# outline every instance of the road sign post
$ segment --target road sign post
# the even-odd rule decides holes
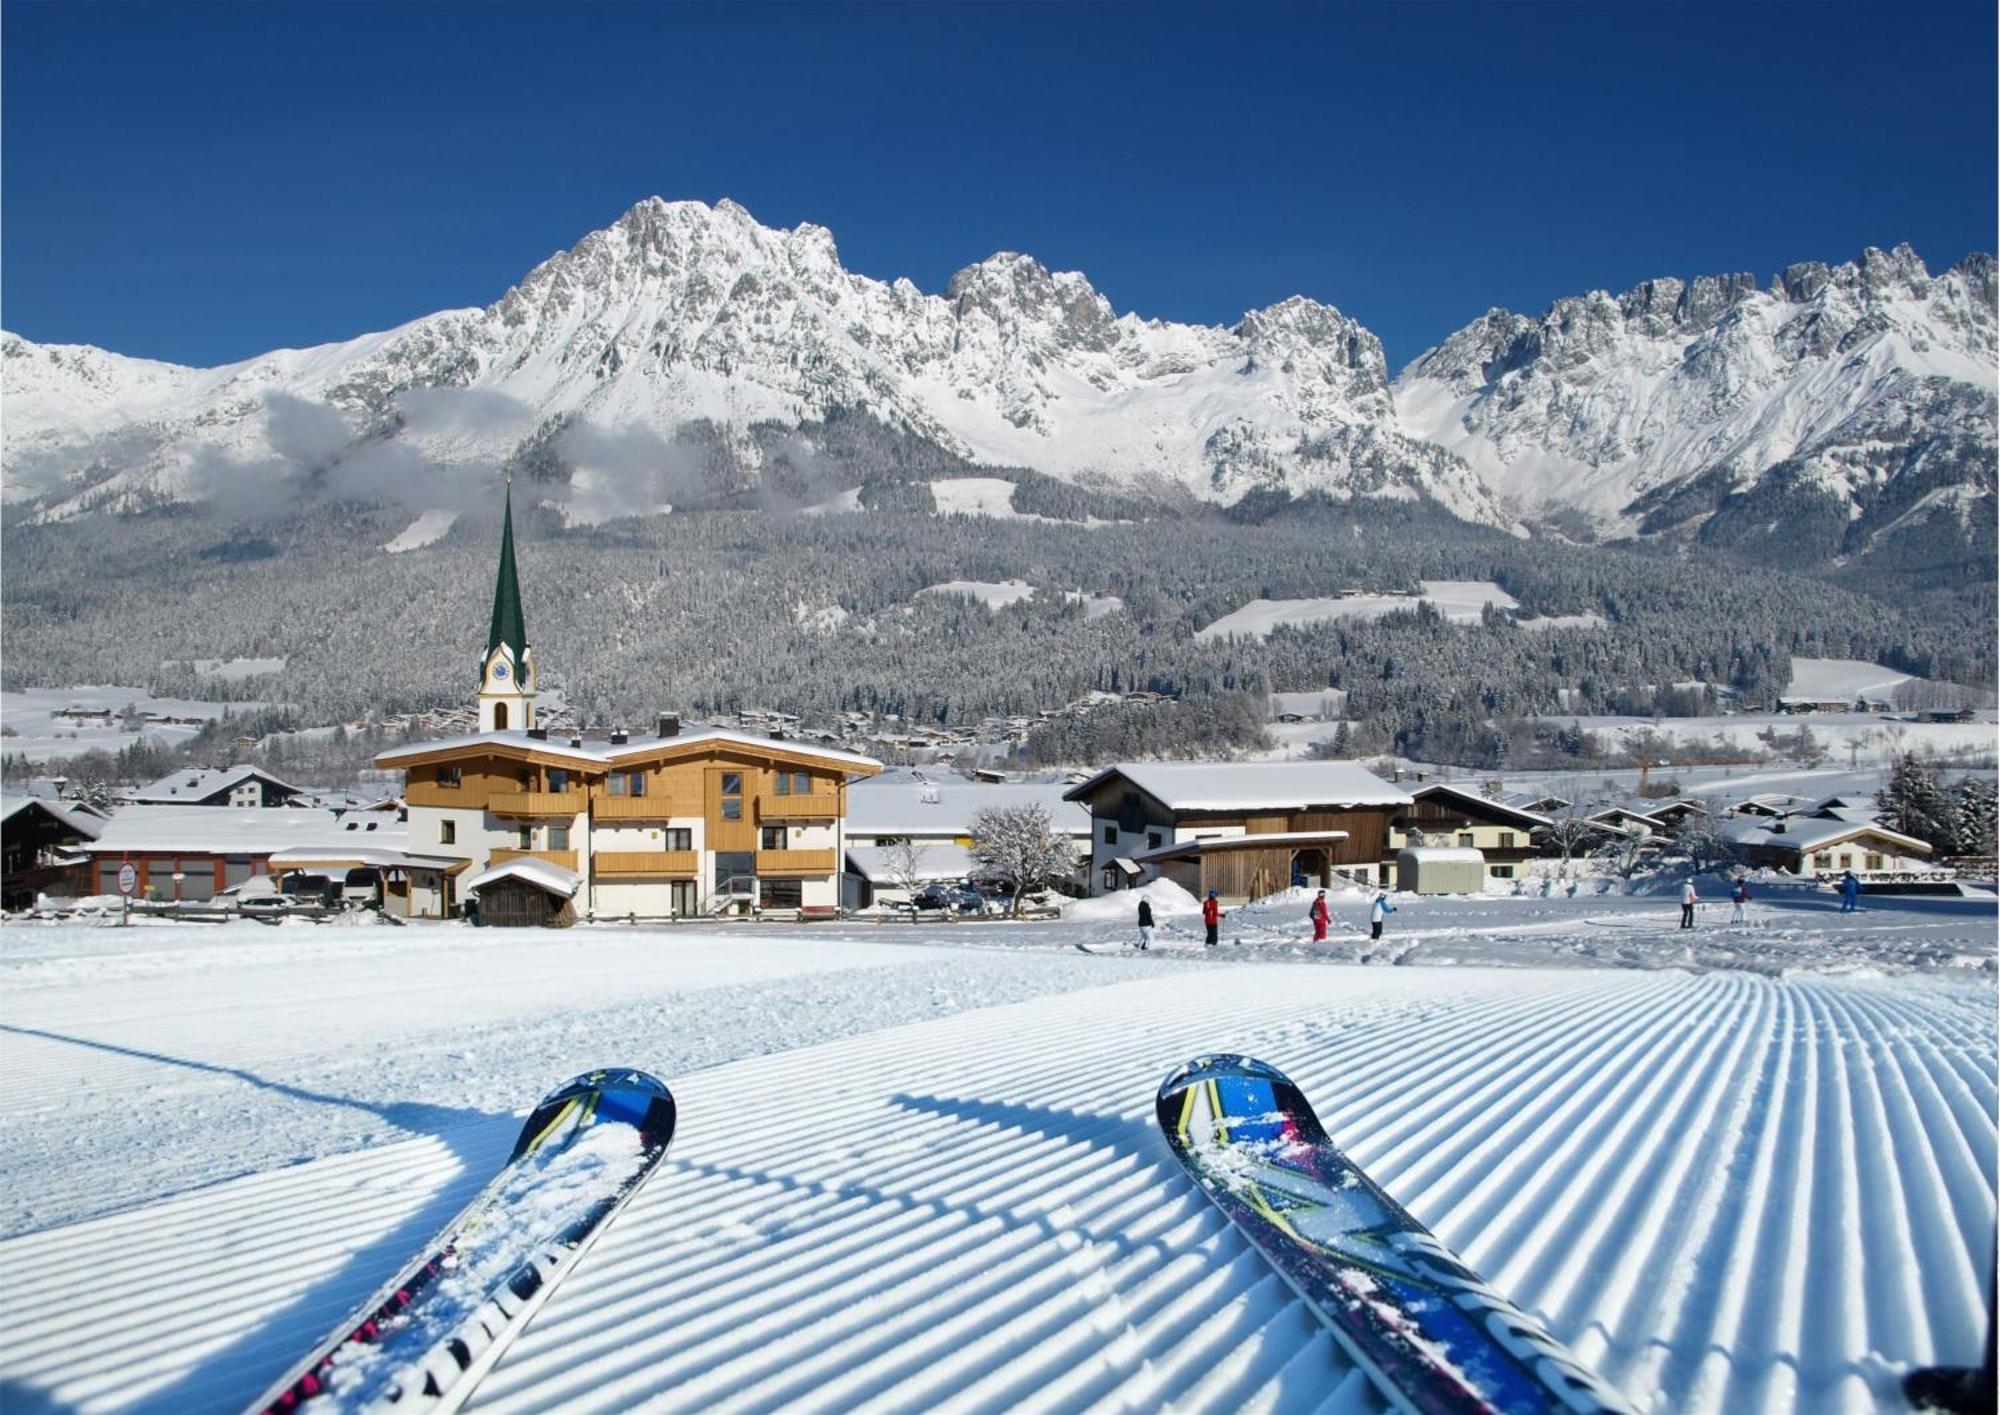
[[[118,877],[118,885],[122,900],[121,917],[121,926],[129,926],[129,911],[131,897],[135,891],[137,883],[137,871],[131,863],[127,862],[121,866]]]

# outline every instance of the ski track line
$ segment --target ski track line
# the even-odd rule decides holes
[[[1270,1266],[1170,1162],[1152,1117],[1152,1089],[1173,1064],[1202,1050],[1245,1049],[1280,1063],[1298,1080],[1333,1133],[1380,1182],[1645,1409],[1783,1410],[1864,1407],[1887,1399],[1904,1364],[1976,1355],[1993,1205],[1995,1042],[1978,993],[1923,984],[1770,979],[1737,973],[1375,970],[1262,964],[1142,979],[900,1026],[671,1078],[682,1112],[669,1158],[487,1379],[473,1402],[479,1410],[1381,1410],[1382,1402]],[[508,1140],[502,1120],[444,1140],[410,1140],[241,1178],[137,1210],[0,1242],[10,1284],[0,1342],[0,1385],[81,1411],[227,1409],[246,1400],[407,1258],[490,1176]]]

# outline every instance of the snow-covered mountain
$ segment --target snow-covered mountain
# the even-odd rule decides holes
[[[1906,245],[1842,265],[1794,264],[1764,288],[1750,275],[1650,281],[1618,297],[1601,291],[1559,301],[1538,320],[1496,309],[1413,362],[1396,380],[1395,398],[1404,430],[1463,456],[1497,495],[1522,515],[1592,523],[1598,530],[1698,533],[1709,542],[1742,545],[1763,538],[1795,559],[1861,551],[1898,534],[1991,541],[1996,447],[1995,261],[1977,253],[1936,277]]]
[[[823,227],[769,230],[738,205],[647,201],[538,267],[490,308],[438,313],[385,333],[204,371],[4,338],[5,452],[9,498],[33,498],[45,518],[195,498],[264,497],[308,477],[442,507],[455,499],[453,470],[490,474],[497,462],[536,451],[566,474],[550,496],[586,520],[671,503],[685,459],[673,436],[696,420],[739,440],[739,460],[758,457],[742,431],[756,422],[801,425],[860,412],[964,461],[1030,468],[1062,478],[1181,486],[1203,499],[1232,502],[1254,489],[1430,500],[1467,519],[1504,524],[1493,499],[1457,458],[1400,432],[1379,340],[1336,310],[1299,297],[1248,315],[1233,329],[1180,325],[1116,314],[1081,274],[1051,272],[1025,255],[1000,254],[958,273],[941,297],[847,272]]]

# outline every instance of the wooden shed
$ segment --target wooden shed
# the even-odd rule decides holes
[[[569,927],[577,921],[573,898],[583,885],[581,875],[546,861],[522,857],[485,870],[464,882],[463,893],[474,902],[475,920],[482,926],[515,927]]]
[[[1426,895],[1483,893],[1486,876],[1486,862],[1483,854],[1478,848],[1414,846],[1401,849],[1396,858],[1398,891]]]

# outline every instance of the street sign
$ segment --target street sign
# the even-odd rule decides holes
[[[137,872],[133,864],[127,863],[121,867],[118,877],[118,885],[121,895],[130,896],[135,892],[137,883]]]

